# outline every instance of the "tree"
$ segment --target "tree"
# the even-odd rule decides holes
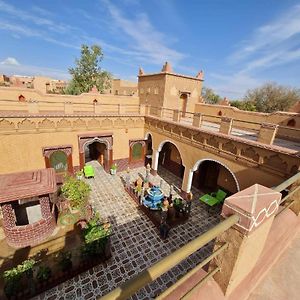
[[[260,87],[250,90],[249,89],[245,96],[243,100],[252,102],[255,106],[257,111],[262,112],[270,113],[276,111],[286,111],[295,103],[300,100],[300,90],[294,88],[278,85],[275,83],[268,83]]]
[[[73,68],[69,68],[69,73],[73,76],[69,84],[65,90],[65,94],[80,94],[85,92],[89,92],[95,85],[99,92],[104,92],[104,90],[110,88],[111,84],[111,74],[108,72],[101,69],[100,64],[103,59],[103,53],[101,47],[97,45],[93,45],[90,47],[86,45],[81,45],[81,57],[75,61],[76,66]]]
[[[237,108],[241,110],[252,111],[256,111],[256,107],[254,102],[253,101],[239,100],[232,100],[234,101],[230,101],[230,105]]]
[[[204,99],[205,103],[212,104],[217,104],[222,98],[217,94],[215,94],[215,93],[212,89],[207,87],[203,87],[202,92],[201,94],[203,99]]]

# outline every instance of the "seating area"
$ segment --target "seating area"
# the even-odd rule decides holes
[[[217,192],[209,193],[211,194],[206,194],[199,198],[199,200],[212,207],[213,206],[223,202],[225,200],[227,193],[220,189],[219,188]]]

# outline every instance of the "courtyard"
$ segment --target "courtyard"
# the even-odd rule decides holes
[[[126,175],[126,171],[113,176],[106,173],[96,161],[89,162],[95,167],[95,179],[86,179],[93,189],[89,201],[103,219],[107,219],[112,224],[113,232],[111,239],[112,257],[105,264],[101,264],[61,284],[34,298],[35,299],[95,299],[105,294],[150,266],[217,224],[220,219],[220,206],[209,208],[198,200],[201,192],[195,189],[192,190],[195,200],[192,204],[191,214],[187,222],[171,229],[167,240],[162,240],[157,229],[144,213],[140,210],[124,189],[122,178]],[[212,244],[210,243],[195,253],[187,259],[138,292],[132,299],[152,299],[174,283],[184,274],[195,266],[212,252]],[[162,191],[168,196],[171,183],[174,187],[173,195],[176,196],[181,179],[161,167],[158,171],[159,175],[154,177],[150,174],[150,182],[158,185],[162,184]],[[146,168],[138,168],[130,171],[131,182],[141,176],[145,176]]]

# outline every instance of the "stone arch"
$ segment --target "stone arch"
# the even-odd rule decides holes
[[[202,163],[205,161],[209,161],[214,162],[219,164],[229,171],[229,172],[232,176],[234,180],[236,185],[237,191],[240,191],[240,186],[235,174],[231,170],[228,166],[221,162],[220,161],[209,158],[205,158],[197,161],[194,165],[192,169],[193,172],[197,171],[197,170],[201,164]]]
[[[183,160],[183,156],[181,151],[177,144],[173,141],[169,140],[162,140],[158,146],[157,153],[157,167],[160,166],[167,170],[176,176],[183,179],[185,167],[185,164]],[[166,148],[163,147],[166,146]]]
[[[87,141],[83,143],[84,157],[85,163],[86,161],[86,156],[85,158],[86,153],[86,149],[87,151],[89,145],[91,145],[95,143],[104,144],[105,146],[103,161],[103,162],[100,163],[101,162],[97,159],[101,165],[103,165],[104,168],[108,169],[109,167],[108,165],[110,160],[110,156],[109,145],[108,141],[102,139],[98,137],[94,137],[93,139],[87,140]]]
[[[287,126],[291,127],[295,127],[296,123],[295,119],[291,119],[287,122]]]

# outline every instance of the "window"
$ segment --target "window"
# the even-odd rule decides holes
[[[138,160],[142,159],[142,151],[143,153],[142,149],[143,147],[141,143],[137,143],[133,145],[132,150],[132,159],[134,160]]]
[[[54,152],[50,155],[50,165],[53,169],[54,168],[56,173],[62,173],[67,171],[68,167],[67,158],[67,154],[66,156],[65,152],[59,150]]]

